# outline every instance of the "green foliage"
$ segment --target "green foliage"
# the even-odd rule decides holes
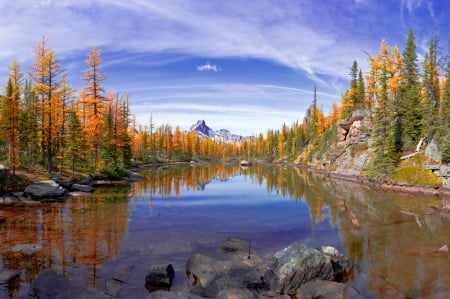
[[[318,151],[316,157],[320,159],[325,153],[326,155],[328,150],[329,151],[337,141],[338,139],[337,127],[338,126],[334,125],[324,131],[323,135],[319,143]]]
[[[400,169],[393,174],[392,178],[393,182],[400,183],[405,183],[414,185],[437,187],[441,186],[441,182],[439,181],[438,176],[434,173],[421,166],[416,166],[407,166]]]
[[[448,135],[444,142],[443,142],[441,146],[441,150],[442,162],[446,163],[450,163],[450,135]]]
[[[388,156],[383,157],[379,156],[375,158],[375,159],[366,172],[366,177],[373,179],[384,181],[390,181],[391,177],[395,170],[398,163],[398,156],[393,154]]]

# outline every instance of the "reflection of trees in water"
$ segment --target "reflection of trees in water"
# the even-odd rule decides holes
[[[367,288],[372,291],[380,298],[426,298],[433,297],[439,290],[443,291],[450,281],[450,275],[448,271],[448,255],[443,257],[411,256],[411,250],[423,248],[437,248],[447,243],[450,231],[447,220],[436,215],[432,216],[426,215],[424,211],[424,206],[433,204],[435,200],[428,198],[420,198],[409,195],[397,195],[366,190],[359,185],[341,181],[330,181],[329,188],[331,194],[330,199],[326,204],[330,206],[330,214],[337,219],[341,238],[345,249],[357,265],[368,264]],[[414,210],[421,219],[419,225],[414,216],[403,213],[402,210]],[[428,216],[434,218],[427,226],[425,220]],[[440,228],[436,229],[432,222],[440,222]]]
[[[359,184],[336,180],[323,176],[313,175],[305,169],[290,167],[277,167],[261,165],[254,165],[244,170],[237,166],[213,164],[205,167],[179,167],[150,170],[145,182],[136,187],[135,194],[147,194],[150,199],[153,194],[168,196],[174,194],[178,197],[182,188],[194,190],[200,185],[205,185],[215,180],[224,179],[239,175],[250,177],[253,183],[266,184],[268,193],[276,193],[283,197],[306,202],[309,209],[313,231],[317,224],[327,219],[331,225],[339,227],[339,234],[345,250],[356,266],[357,271],[367,272],[367,289],[373,291],[377,297],[432,297],[438,289],[443,289],[450,281],[449,273],[447,269],[448,256],[440,257],[413,256],[408,253],[417,248],[437,248],[448,243],[449,233],[448,218],[438,220],[424,214],[424,206],[434,202],[428,198],[421,199],[372,191]],[[401,212],[402,209],[411,210],[420,215],[420,227],[415,218]]]
[[[42,270],[49,268],[73,277],[77,279],[82,278],[89,285],[95,285],[97,277],[97,267],[99,263],[112,259],[118,254],[120,243],[127,229],[128,217],[128,209],[127,192],[130,186],[121,186],[99,190],[94,194],[71,199],[64,203],[56,203],[42,204],[31,207],[12,207],[1,211],[2,216],[6,216],[6,222],[0,225],[0,252],[5,268],[23,270],[22,280],[27,284],[31,284]],[[69,274],[69,269],[82,269],[82,271],[76,270]]]

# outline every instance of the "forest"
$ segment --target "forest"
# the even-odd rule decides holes
[[[241,144],[220,142],[207,138],[200,138],[195,131],[187,132],[167,124],[154,125],[149,114],[149,124],[137,124],[130,110],[130,95],[105,90],[103,84],[107,77],[102,71],[101,53],[97,47],[92,47],[87,54],[85,70],[82,75],[85,85],[78,92],[73,88],[48,37],[43,37],[33,50],[34,59],[30,68],[24,73],[18,60],[10,62],[8,77],[0,100],[0,162],[8,166],[13,174],[19,169],[29,171],[40,168],[45,169],[48,173],[59,172],[75,173],[80,172],[109,177],[120,176],[126,173],[129,166],[139,162],[188,161],[192,159],[213,160],[236,158],[258,159],[270,162],[283,161],[310,165],[322,160],[336,141],[338,121],[349,119],[356,108],[369,111],[373,126],[368,133],[371,139],[370,150],[373,159],[367,171],[368,177],[387,178],[391,176],[400,162],[400,157],[414,151],[418,144],[434,140],[440,148],[443,163],[450,162],[450,65],[450,59],[440,54],[437,36],[431,37],[423,61],[419,62],[414,34],[411,28],[403,52],[396,46],[390,46],[383,40],[376,55],[366,53],[370,69],[364,73],[359,68],[356,60],[351,64],[348,90],[342,94],[340,102],[332,105],[330,114],[326,114],[317,103],[317,91],[315,87],[312,102],[302,121],[295,121],[289,126],[283,123],[278,130],[271,130],[246,139]]]

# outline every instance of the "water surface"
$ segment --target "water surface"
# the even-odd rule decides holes
[[[185,289],[185,263],[194,252],[215,251],[220,243],[230,236],[242,237],[248,240],[252,248],[265,258],[295,241],[301,241],[310,246],[331,245],[348,255],[355,264],[355,272],[350,284],[367,298],[444,298],[449,293],[450,275],[448,269],[449,256],[432,254],[438,248],[448,243],[450,236],[449,217],[430,208],[440,203],[438,198],[395,194],[374,191],[360,185],[312,175],[304,170],[291,167],[270,167],[255,165],[247,169],[228,165],[209,165],[205,166],[175,166],[142,170],[145,180],[128,186],[105,187],[97,188],[94,194],[72,199],[67,202],[23,207],[0,208],[0,216],[6,216],[6,222],[0,225],[0,268],[17,269],[21,271],[20,279],[10,286],[0,286],[0,298],[24,297],[33,281],[43,269],[50,268],[78,283],[106,290],[113,277],[126,277],[116,298],[145,298],[148,293],[144,286],[144,278],[149,267],[155,263],[173,263],[176,273],[173,289]]]

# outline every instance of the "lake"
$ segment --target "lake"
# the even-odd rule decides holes
[[[43,269],[49,268],[61,273],[74,282],[110,291],[113,277],[125,280],[120,289],[116,288],[114,295],[118,298],[146,298],[148,292],[144,287],[146,271],[154,263],[173,263],[175,270],[174,290],[186,288],[185,263],[194,252],[215,251],[220,243],[230,236],[238,236],[248,240],[252,249],[265,258],[298,240],[313,248],[330,244],[348,256],[355,264],[354,274],[349,283],[367,298],[444,298],[450,293],[449,254],[435,254],[436,250],[444,245],[450,245],[450,216],[434,209],[440,202],[440,198],[406,194],[397,194],[374,190],[359,184],[336,180],[295,167],[254,165],[247,168],[221,164],[198,166],[175,165],[141,170],[146,180],[128,185],[98,187],[93,194],[74,198],[62,203],[42,204],[20,207],[0,207],[0,216],[6,217],[6,221],[0,224],[0,268],[21,270],[20,278],[9,285],[0,285],[0,298],[20,298],[25,297],[31,284]]]

